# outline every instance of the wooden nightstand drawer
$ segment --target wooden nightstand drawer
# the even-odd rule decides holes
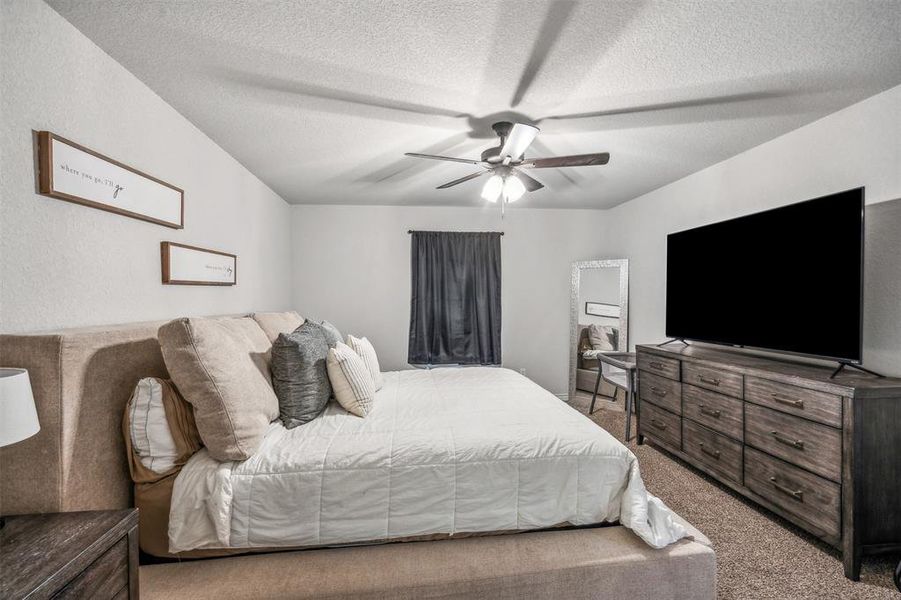
[[[647,372],[640,372],[639,377],[639,388],[641,400],[655,404],[672,412],[678,414],[682,414],[681,389],[681,384],[677,381],[657,376]]]
[[[841,481],[841,462],[842,440],[841,431],[833,428],[752,404],[745,403],[745,441],[754,447],[837,482]]]
[[[743,398],[743,375],[694,364],[686,363],[683,367],[683,382],[737,398]]]
[[[683,415],[711,429],[740,441],[743,439],[743,404],[740,400],[690,385],[683,384],[682,388],[683,408]]]
[[[651,354],[643,353],[638,353],[637,358],[638,368],[643,371],[649,372],[670,379],[679,380],[681,371],[680,366],[680,361],[668,358],[660,357]]]
[[[0,531],[0,598],[90,598],[100,600],[124,598],[138,600],[138,510],[132,509],[20,515],[7,517],[6,524]]]
[[[53,597],[63,599],[72,599],[89,597],[95,600],[106,600],[116,598],[117,594],[128,585],[128,547],[127,538],[122,538],[86,569]]]
[[[745,389],[746,400],[784,412],[836,427],[842,427],[842,402],[840,396],[771,381],[755,377],[747,377]]]
[[[681,450],[681,418],[677,415],[670,413],[651,404],[642,404],[639,419],[639,434],[646,436],[666,447],[676,450]]]
[[[701,464],[718,473],[723,477],[739,483],[742,483],[742,444],[719,434],[687,419],[683,419],[683,448],[684,452]]]
[[[840,531],[841,489],[839,485],[751,448],[746,448],[745,453],[745,484],[750,489],[779,507],[814,525],[827,535],[839,537]]]

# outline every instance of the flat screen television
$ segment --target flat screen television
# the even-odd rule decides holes
[[[862,359],[864,187],[668,235],[666,290],[666,335],[670,337],[827,358],[859,365]]]

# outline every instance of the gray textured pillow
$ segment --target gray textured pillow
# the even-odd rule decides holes
[[[281,333],[272,345],[271,366],[273,385],[279,406],[279,416],[284,426],[290,429],[311,421],[322,413],[332,393],[332,388],[328,376],[326,362],[329,346],[325,329],[320,325],[311,321],[307,321],[290,334]]]
[[[329,348],[334,348],[340,343],[344,343],[344,339],[341,333],[334,325],[329,322],[324,320],[319,323],[324,329]]]

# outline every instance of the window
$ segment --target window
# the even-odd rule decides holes
[[[416,231],[412,233],[411,252],[412,289],[408,362],[415,365],[461,364],[501,365],[501,265],[500,232],[448,232]]]

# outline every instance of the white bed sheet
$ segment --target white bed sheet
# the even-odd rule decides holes
[[[278,422],[271,424],[259,451],[247,461],[219,463],[202,450],[190,459],[175,481],[170,511],[170,552],[215,548],[290,547],[349,544],[439,533],[480,532],[542,528],[566,522],[576,525],[620,521],[653,547],[662,547],[688,535],[686,529],[660,500],[648,494],[641,479],[636,457],[609,433],[530,380],[508,369],[475,367],[389,372],[367,418],[352,416],[332,401],[323,415],[311,422],[288,431]]]

